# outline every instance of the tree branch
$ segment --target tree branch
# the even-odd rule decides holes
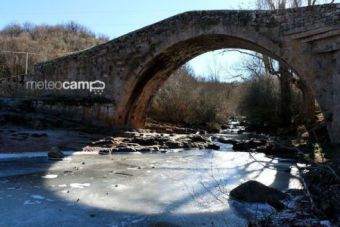
[[[236,52],[247,55],[253,57],[260,59],[262,59],[259,55],[249,52],[240,50],[238,49],[226,49],[224,50],[220,53],[232,52]]]

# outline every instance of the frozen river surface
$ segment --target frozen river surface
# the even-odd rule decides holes
[[[178,226],[246,226],[246,219],[261,209],[267,210],[271,207],[245,205],[228,199],[228,192],[239,184],[248,180],[257,180],[269,186],[282,190],[301,187],[293,163],[266,158],[263,154],[251,154],[243,152],[234,152],[199,150],[146,154],[120,154],[104,156],[91,154],[70,155],[62,161],[54,162],[48,161],[46,157],[24,158],[0,161],[0,226]]]

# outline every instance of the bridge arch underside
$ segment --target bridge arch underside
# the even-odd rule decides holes
[[[179,42],[162,51],[145,64],[141,71],[137,73],[136,80],[133,87],[130,91],[129,98],[125,110],[125,125],[132,128],[143,128],[146,120],[150,105],[154,96],[158,90],[172,73],[181,66],[193,58],[207,52],[215,50],[228,48],[252,50],[269,56],[277,60],[281,63],[289,67],[299,75],[299,69],[295,67],[287,61],[288,57],[279,54],[284,52],[279,46],[272,43],[268,44],[268,39],[263,44],[254,42],[244,39],[227,35],[213,34],[215,35],[202,35],[194,38]]]

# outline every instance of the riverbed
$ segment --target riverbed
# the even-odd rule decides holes
[[[61,161],[49,161],[43,153],[35,155],[31,152],[30,158],[22,156],[16,157],[8,157],[2,156],[0,163],[0,226],[137,226],[247,226],[247,220],[255,215],[271,213],[273,210],[269,205],[240,203],[229,199],[228,194],[231,189],[248,180],[257,180],[269,186],[282,190],[297,188],[301,188],[295,164],[289,160],[271,159],[260,153],[233,152],[230,145],[224,145],[220,151],[206,150],[169,150],[165,153],[128,153],[109,155],[100,155],[96,153],[71,153]]]

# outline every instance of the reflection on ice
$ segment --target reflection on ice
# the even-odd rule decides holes
[[[155,221],[165,221],[178,224],[199,226],[213,221],[216,226],[224,225],[244,226],[246,222],[241,212],[251,213],[254,207],[241,205],[229,200],[228,195],[229,191],[243,182],[252,179],[282,190],[290,188],[300,188],[301,186],[297,177],[296,169],[289,163],[267,158],[262,154],[250,154],[242,152],[227,152],[196,150],[182,152],[159,154],[146,154],[138,155],[122,154],[105,156],[83,155],[75,155],[69,160],[53,162],[43,174],[39,168],[40,162],[21,164],[22,169],[28,167],[24,165],[31,165],[39,170],[35,174],[31,174],[20,180],[22,189],[18,195],[17,200],[12,202],[17,211],[24,214],[25,210],[21,207],[24,203],[29,204],[37,212],[43,209],[47,212],[55,212],[55,209],[66,209],[62,216],[57,216],[55,220],[61,221],[69,217],[93,210],[99,210],[106,219],[97,219],[99,224],[104,224],[100,220],[105,220],[105,224],[121,226],[125,223],[149,223]],[[46,198],[53,199],[55,205],[47,208],[43,206],[44,199],[39,198]],[[42,217],[35,217],[35,222],[44,220],[50,222]],[[16,183],[9,178],[8,187]],[[42,188],[34,188],[31,182],[35,182],[33,185],[38,185]],[[14,214],[6,213],[9,219]],[[21,206],[15,204],[21,200]],[[262,207],[263,211],[266,212],[266,207]],[[41,200],[41,204],[35,202]]]
[[[93,176],[91,184],[87,184],[88,188],[82,187],[82,191],[75,193],[60,194],[63,199],[73,201],[80,199],[81,203],[92,206],[108,209],[147,214],[170,212],[176,214],[182,214],[213,211],[226,211],[230,209],[227,200],[229,191],[240,183],[251,179],[255,179],[267,185],[275,185],[278,189],[300,188],[299,180],[289,174],[294,172],[289,164],[282,164],[275,160],[267,158],[262,154],[237,153],[194,151],[189,152],[162,154],[146,154],[138,156],[124,155],[116,155],[109,159],[105,157],[90,158],[92,163],[84,166],[84,170],[77,172],[73,178],[86,180]],[[74,157],[74,163],[81,163],[86,157]],[[63,163],[57,163],[49,169],[52,171]],[[118,174],[106,174],[112,169]],[[66,177],[65,181],[72,180]],[[94,170],[90,165],[95,165]],[[110,195],[105,197],[106,193]]]

